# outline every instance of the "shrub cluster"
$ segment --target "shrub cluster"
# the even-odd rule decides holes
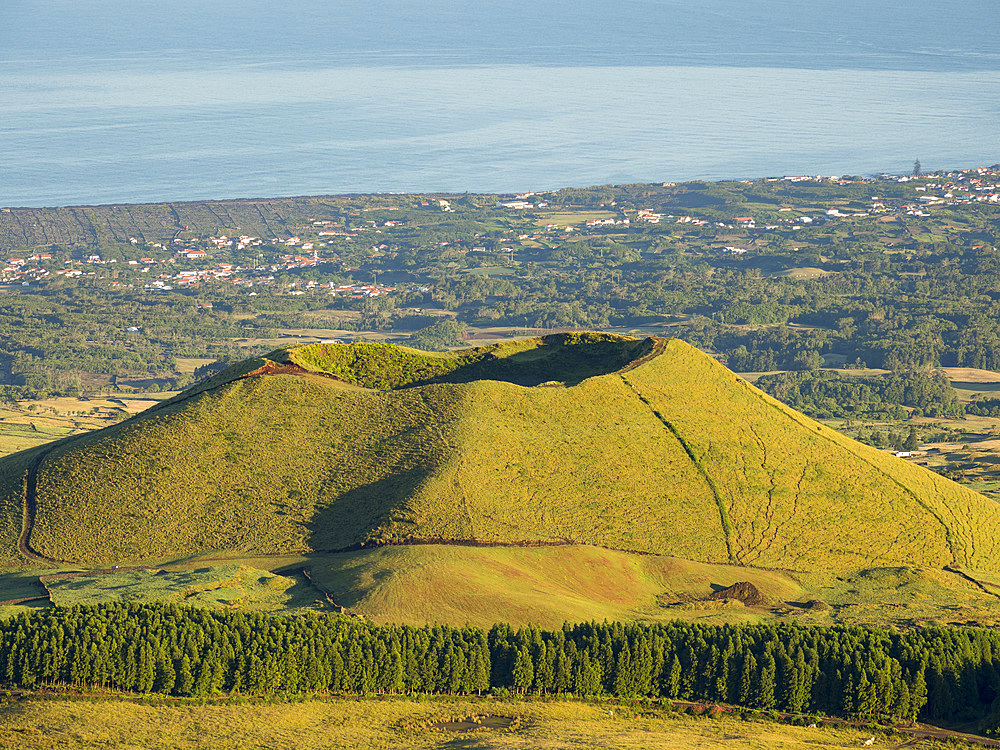
[[[940,370],[909,370],[870,377],[846,375],[829,371],[784,373],[762,376],[755,382],[756,386],[795,409],[815,418],[907,419],[907,406],[926,416],[961,416],[965,411],[947,377]]]

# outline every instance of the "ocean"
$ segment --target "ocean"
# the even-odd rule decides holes
[[[4,0],[0,13],[0,206],[37,206],[372,192],[512,192],[614,183],[813,174],[834,175],[908,172],[917,158],[927,171],[1000,163],[1000,17],[995,0],[971,0],[960,5],[928,2],[842,2],[621,0],[617,3],[507,0],[470,5],[450,0],[346,2],[231,0]]]

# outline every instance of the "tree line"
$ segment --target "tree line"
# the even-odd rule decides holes
[[[966,411],[945,374],[939,370],[925,369],[905,370],[882,375],[869,376],[851,375],[830,371],[787,372],[761,376],[753,383],[765,392],[797,410],[815,418],[870,419],[889,419],[904,420],[910,415],[905,407],[912,409],[914,415],[959,417]]]
[[[220,694],[329,693],[366,694],[435,693],[562,694],[717,701],[763,710],[873,717],[974,718],[985,714],[1000,691],[1000,633],[978,628],[930,628],[895,631],[848,626],[807,627],[790,624],[708,625],[689,623],[581,623],[552,630],[499,624],[486,631],[475,627],[375,625],[354,618],[327,615],[285,616],[191,608],[170,604],[118,603],[48,609],[19,615],[0,623],[0,681],[11,688],[63,685],[185,696]]]

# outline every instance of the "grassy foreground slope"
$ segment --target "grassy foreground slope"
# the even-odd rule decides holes
[[[36,507],[29,543],[39,554],[58,560],[92,564],[166,558],[218,549],[261,553],[325,551],[408,541],[471,541],[500,544],[586,544],[715,562],[802,569],[844,569],[904,563],[934,566],[957,564],[984,570],[1000,570],[992,542],[1000,528],[1000,509],[990,500],[924,470],[848,440],[770,399],[702,353],[677,340],[639,340],[595,334],[565,334],[435,356],[385,345],[316,345],[286,350],[238,366],[122,424],[54,444],[36,465],[33,483],[12,465],[23,453],[0,462],[6,497],[30,494]]]
[[[376,622],[422,625],[444,622],[490,627],[494,622],[530,623],[558,629],[565,621],[675,619],[696,612],[703,619],[736,622],[761,619],[762,611],[702,601],[715,589],[743,581],[751,582],[774,603],[809,598],[801,584],[781,572],[700,563],[669,556],[632,554],[587,546],[552,548],[471,547],[454,545],[400,545],[321,556],[311,562],[312,578],[350,612]],[[678,602],[695,602],[681,608],[664,606]]]
[[[120,748],[151,750],[214,750],[218,748],[297,748],[304,750],[339,748],[477,748],[481,750],[525,748],[556,750],[586,747],[661,750],[697,748],[798,749],[857,748],[873,734],[867,728],[847,726],[799,727],[722,715],[712,718],[694,718],[655,708],[636,709],[616,705],[613,712],[596,703],[450,699],[428,701],[343,698],[287,704],[211,705],[145,705],[123,701],[8,700],[0,705],[0,747],[16,747],[25,750]],[[483,715],[500,718],[507,729],[471,728],[464,718]],[[871,748],[899,748],[905,737],[878,734]],[[961,747],[965,745],[923,740],[917,748]]]

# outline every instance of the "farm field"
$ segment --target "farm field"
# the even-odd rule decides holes
[[[874,736],[873,748],[911,747],[920,750],[978,745],[932,740],[912,741],[908,734],[885,734],[853,726],[800,727],[733,717],[688,717],[660,709],[561,701],[468,700],[334,699],[285,704],[201,705],[149,705],[128,701],[8,700],[0,705],[0,746],[28,750],[86,750],[111,747],[127,750],[191,750],[289,748],[312,750],[322,748],[444,748],[569,750],[584,747],[656,750],[745,748],[749,750],[855,748]],[[460,721],[477,715],[490,717],[480,726]],[[490,723],[507,727],[488,728]]]
[[[38,400],[24,401],[0,406],[0,456],[39,446],[61,438],[84,433],[114,424],[176,394],[176,392],[157,392],[153,393],[135,393],[88,397],[55,397]]]

